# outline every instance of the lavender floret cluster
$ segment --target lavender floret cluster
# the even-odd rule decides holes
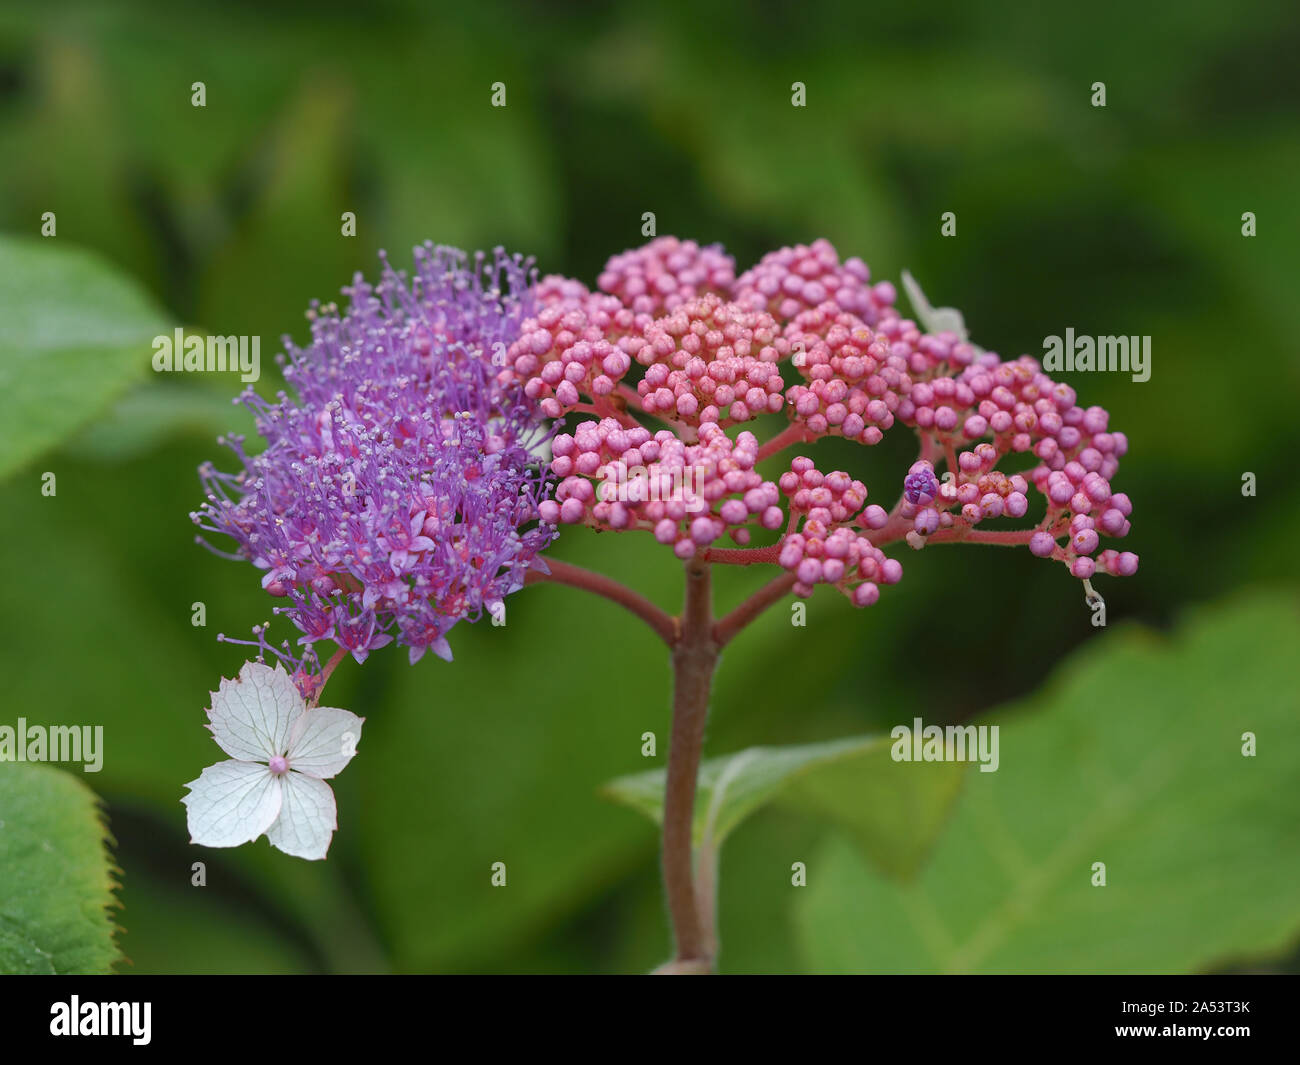
[[[449,660],[448,632],[458,621],[497,613],[556,534],[554,526],[539,520],[539,506],[549,490],[545,471],[550,431],[520,387],[500,383],[496,366],[533,310],[531,261],[498,250],[469,257],[459,250],[427,243],[417,248],[411,277],[383,260],[380,282],[372,286],[359,273],[347,289],[348,309],[314,303],[309,311],[311,341],[301,349],[285,337],[284,375],[294,395],[281,391],[272,403],[249,390],[238,399],[252,411],[267,448],[250,457],[240,436],[224,438],[244,468],[227,474],[206,463],[200,470],[208,501],[191,518],[204,530],[233,538],[238,550],[230,557],[254,561],[269,593],[289,600],[280,609],[301,632],[308,672],[319,666],[313,644],[331,640],[363,662],[368,653],[393,641],[408,648],[413,663],[427,650]]]

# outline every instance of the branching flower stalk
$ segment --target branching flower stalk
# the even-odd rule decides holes
[[[354,280],[348,309],[313,306],[311,344],[289,350],[286,377],[298,392],[272,404],[246,393],[268,447],[254,458],[229,441],[244,468],[232,475],[202,468],[209,497],[194,519],[264,571],[263,585],[300,633],[298,647],[272,648],[259,626],[254,645],[284,662],[312,716],[329,673],[347,653],[359,662],[390,641],[451,660],[447,633],[458,623],[498,614],[507,595],[541,580],[568,585],[615,602],[643,621],[668,650],[673,674],[671,731],[663,809],[662,866],[675,950],[663,972],[710,972],[717,961],[713,846],[693,847],[696,790],[712,685],[721,651],[769,606],[827,585],[863,609],[903,577],[902,563],[886,547],[960,543],[1019,546],[1064,565],[1095,602],[1094,576],[1135,574],[1138,556],[1099,544],[1129,534],[1131,502],[1110,487],[1129,444],[1100,407],[1081,407],[1072,388],[1049,378],[1029,355],[1008,361],[969,343],[960,314],[932,308],[914,291],[920,324],[900,315],[891,283],[872,283],[865,262],[841,258],[825,239],[773,252],[739,277],[723,248],[663,237],[609,259],[594,291],[572,278],[537,277],[526,260],[424,246],[411,279],[385,264],[379,285]],[[677,617],[613,578],[544,555],[554,538],[569,526],[648,536],[682,560],[685,591]],[[918,457],[880,506],[851,472],[820,469],[810,450],[831,435],[871,447],[899,425],[917,437]],[[715,616],[711,572],[719,564],[777,571],[728,612]],[[232,812],[238,830],[208,831],[226,812],[189,796],[191,832],[197,842],[224,845],[258,836]],[[328,640],[338,647],[322,669],[316,647]],[[785,468],[772,479],[758,469],[769,461]],[[293,768],[276,753],[272,773]],[[315,844],[289,853],[324,856]],[[316,843],[334,829],[315,822]]]
[[[706,939],[704,912],[713,906],[713,899],[697,898],[693,854],[693,820],[696,786],[713,677],[719,657],[713,634],[711,571],[709,564],[694,558],[686,563],[685,599],[679,625],[679,636],[672,650],[673,684],[672,720],[663,812],[662,849],[663,878],[675,936],[677,962],[713,963]]]

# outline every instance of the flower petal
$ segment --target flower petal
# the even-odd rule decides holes
[[[308,710],[298,718],[291,732],[288,748],[288,760],[292,769],[319,779],[330,779],[343,769],[355,754],[364,719],[344,709],[325,707],[318,707]]]
[[[193,843],[211,847],[231,847],[252,841],[267,831],[281,811],[281,782],[262,764],[230,760],[205,768],[197,779],[186,784],[191,792],[180,800],[187,806],[187,823]]]
[[[329,785],[318,779],[291,771],[281,778],[284,796],[279,816],[266,833],[271,844],[288,854],[309,860],[320,860],[325,858],[333,833],[337,826],[335,797]]]
[[[233,758],[246,761],[265,761],[286,751],[291,728],[295,720],[305,709],[305,703],[288,672],[279,663],[273,668],[261,662],[246,662],[235,680],[222,679],[218,692],[212,693],[212,706],[208,712],[210,728],[217,743]]]

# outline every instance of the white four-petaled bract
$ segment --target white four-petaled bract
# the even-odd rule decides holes
[[[198,778],[186,785],[191,791],[184,799],[191,842],[210,847],[234,847],[266,834],[270,843],[286,853],[307,859],[324,859],[337,824],[334,794],[325,781],[340,772],[354,755],[364,719],[342,709],[325,707],[308,708],[288,672],[279,663],[273,668],[261,662],[247,662],[236,680],[222,679],[218,692],[213,692],[208,726],[218,744],[232,758],[204,769]]]

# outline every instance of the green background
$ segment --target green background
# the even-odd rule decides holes
[[[0,18],[0,231],[37,238],[43,211],[57,212],[57,245],[88,247],[146,288],[165,322],[263,338],[263,395],[278,387],[270,357],[284,332],[302,340],[306,305],[425,238],[472,248],[504,244],[591,285],[606,256],[639,243],[642,212],[654,211],[659,232],[725,243],[743,270],[767,249],[824,236],[889,280],[910,268],[935,304],[961,307],[975,342],[1012,357],[1062,333],[1152,335],[1153,376],[1065,375],[1131,442],[1116,486],[1132,497],[1136,579],[1100,581],[1111,625],[1099,633],[1066,572],[1021,552],[973,548],[906,553],[904,581],[864,612],[827,593],[810,601],[807,628],[791,628],[782,606],[726,651],[712,712],[707,753],[863,734],[915,716],[953,722],[1030,696],[1078,648],[1132,639],[1131,625],[1168,629],[1192,606],[1208,630],[1254,587],[1293,599],[1300,500],[1293,479],[1300,303],[1295,297],[1300,159],[1300,21],[1293,3],[794,5],[375,4],[371,6],[141,3],[10,5]],[[457,629],[453,664],[386,651],[339,669],[327,699],[367,717],[360,756],[336,782],[340,825],[327,863],[304,864],[258,844],[222,853],[188,845],[181,786],[221,755],[202,726],[208,692],[243,659],[215,633],[243,636],[271,610],[253,567],[220,560],[192,543],[200,461],[230,462],[214,437],[242,422],[233,375],[154,377],[142,347],[132,383],[78,417],[80,432],[0,482],[0,532],[7,560],[0,617],[0,720],[104,723],[105,770],[84,780],[103,798],[120,868],[123,971],[647,971],[669,952],[653,825],[596,794],[608,779],[661,764],[667,736],[667,655],[615,607],[554,586],[512,598],[507,626]],[[769,808],[739,827],[722,860],[721,927],[725,971],[907,968],[898,955],[828,954],[820,919],[870,942],[896,904],[819,817]],[[1268,928],[1215,933],[1201,952],[1132,951],[1077,955],[1080,969],[1284,967],[1300,926],[1294,900],[1263,900],[1264,885],[1296,873],[1297,734],[1278,727],[1285,758],[1258,810],[1240,823],[1207,822],[1214,843],[1270,817],[1278,826],[1250,849],[1259,876],[1223,884],[1221,910],[1269,909]],[[1281,701],[1280,724],[1299,710],[1277,607],[1233,615],[1233,639],[1266,652],[1222,692],[1186,691],[1190,724],[1155,710],[1162,690],[1118,652],[1092,690],[1154,748],[1253,697]],[[680,601],[679,565],[650,539],[566,532],[555,555],[622,577],[670,609]],[[913,454],[901,430],[876,449],[819,449],[889,502]],[[1148,913],[1178,905],[1205,865],[1147,867]],[[1043,740],[1039,800],[1049,806],[1078,749]],[[1058,937],[1024,944],[1007,968],[1071,969]],[[789,882],[790,863],[819,853],[830,871],[806,901]],[[1216,909],[1191,899],[1173,942],[1195,941]],[[718,575],[720,602],[736,602],[759,578],[733,571]],[[949,858],[948,891],[977,866]],[[660,759],[641,758],[643,732],[658,733]],[[509,886],[489,887],[494,861],[507,862]],[[341,212],[357,212],[357,237],[340,236]],[[1210,767],[1185,787],[1215,795]],[[942,212],[956,212],[957,237],[940,236]],[[42,472],[57,473],[57,497],[40,495]],[[192,82],[206,83],[207,107],[190,106]],[[1107,107],[1090,106],[1093,82],[1106,82]],[[807,107],[791,107],[792,82],[806,83]],[[1242,237],[1242,212],[1257,214],[1258,236]],[[202,860],[208,886],[191,887],[191,863]],[[190,625],[196,601],[206,603],[207,627]],[[1240,493],[1245,471],[1259,479],[1255,498]],[[508,106],[489,106],[499,80]]]

